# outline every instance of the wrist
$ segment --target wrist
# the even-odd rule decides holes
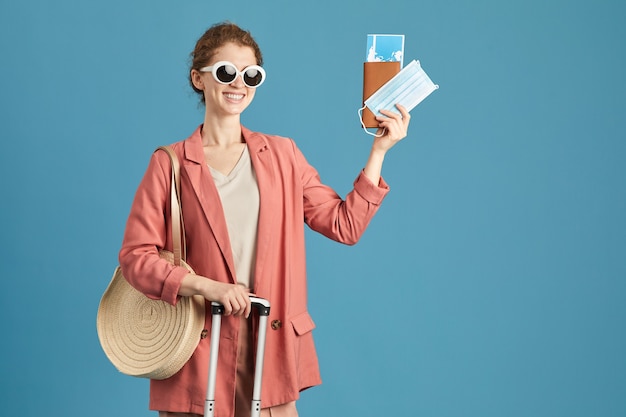
[[[183,279],[179,291],[179,295],[183,296],[200,295],[204,295],[206,291],[206,285],[209,280],[192,273],[188,273]]]
[[[378,163],[382,164],[383,160],[384,161],[387,150],[378,148],[374,147],[373,146],[370,152],[370,161],[374,163]]]

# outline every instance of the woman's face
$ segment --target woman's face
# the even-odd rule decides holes
[[[195,86],[204,92],[205,104],[210,113],[218,116],[239,115],[244,111],[254,98],[255,88],[247,87],[243,82],[241,76],[237,76],[231,84],[222,84],[216,81],[211,72],[199,72],[193,69],[192,78]],[[207,64],[212,65],[220,61],[228,61],[235,65],[239,71],[251,65],[257,64],[253,48],[232,43],[226,43],[216,51],[212,61]]]

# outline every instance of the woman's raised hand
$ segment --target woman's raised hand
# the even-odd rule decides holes
[[[384,116],[376,116],[376,119],[379,123],[379,127],[374,140],[373,149],[386,152],[398,142],[407,136],[410,119],[410,113],[401,105],[397,104],[396,107],[400,112],[400,114],[387,110],[379,110]]]

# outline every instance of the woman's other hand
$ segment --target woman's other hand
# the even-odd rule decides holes
[[[207,300],[218,302],[224,306],[224,315],[231,315],[249,317],[251,310],[250,292],[249,289],[241,285],[219,282],[208,278],[193,274],[188,274],[183,279],[178,293],[182,296],[201,295]]]

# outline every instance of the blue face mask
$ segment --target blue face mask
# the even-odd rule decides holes
[[[397,74],[373,94],[364,102],[365,106],[371,110],[374,115],[379,116],[381,109],[387,110],[400,114],[399,110],[394,106],[399,103],[409,112],[435,90],[440,87],[433,83],[424,70],[420,67],[419,61],[414,60],[407,65]],[[368,131],[362,120],[362,111],[365,107],[359,109],[359,116],[363,127],[367,134],[377,136]]]

